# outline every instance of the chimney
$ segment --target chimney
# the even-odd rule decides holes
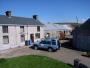
[[[33,15],[33,19],[37,20],[37,16],[39,15]]]
[[[6,11],[5,14],[6,12],[6,16],[11,17],[11,11]]]

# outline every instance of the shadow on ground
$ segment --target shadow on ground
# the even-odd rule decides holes
[[[74,66],[68,63],[65,63],[71,67],[75,67]]]
[[[48,49],[38,48],[37,50],[45,51],[48,52]],[[28,47],[30,48],[34,50],[35,50],[34,47]],[[57,50],[53,50],[52,52],[57,52]]]
[[[73,41],[74,40],[70,39],[66,42],[61,43],[61,45],[62,47],[74,50],[81,51],[73,47]]]

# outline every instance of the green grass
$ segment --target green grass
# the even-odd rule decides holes
[[[29,55],[27,56],[23,56],[11,58],[5,59],[4,58],[0,59],[0,68],[73,68],[71,66],[57,60],[55,60],[51,58],[43,56]]]

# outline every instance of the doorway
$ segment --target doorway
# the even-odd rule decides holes
[[[33,43],[34,41],[34,34],[30,34],[30,38]]]

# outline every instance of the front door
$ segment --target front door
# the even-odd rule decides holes
[[[34,41],[34,34],[30,34],[30,38],[33,43]]]

